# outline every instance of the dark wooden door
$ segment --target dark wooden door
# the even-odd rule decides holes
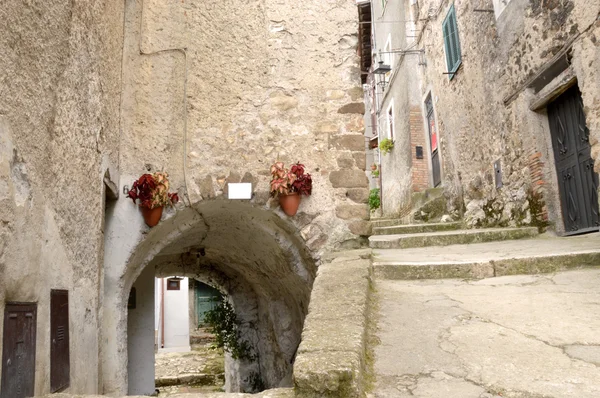
[[[64,290],[51,290],[51,378],[50,382],[51,386],[51,392],[56,392],[64,389],[68,387],[70,383],[70,367],[69,344],[69,316],[68,291]]]
[[[34,396],[36,339],[36,317],[37,303],[7,303],[4,312],[2,367],[0,398],[21,398]]]
[[[441,173],[438,143],[438,136],[436,127],[435,118],[432,99],[430,94],[425,101],[425,105],[427,117],[429,138],[430,148],[431,164],[432,168],[432,176],[433,186],[436,187],[441,184]]]
[[[589,130],[586,123],[581,94],[577,86],[573,86],[547,107],[552,139],[565,230],[567,234],[575,234],[597,230],[600,223],[598,207],[598,175],[594,171],[594,162],[591,156],[591,149],[589,141]]]

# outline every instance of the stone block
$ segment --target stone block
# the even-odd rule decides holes
[[[329,122],[321,122],[317,123],[316,128],[317,132],[324,133],[335,133],[339,132],[339,128],[337,124]]]
[[[226,197],[228,194],[228,184],[231,183],[237,183],[241,182],[241,178],[242,178],[240,174],[234,171],[231,171],[225,182],[224,186],[223,187],[223,193]]]
[[[253,189],[254,189],[257,183],[257,179],[249,172],[246,172],[241,180],[242,183],[249,183],[253,184]]]
[[[343,106],[338,109],[338,113],[343,114],[364,114],[365,112],[365,107],[364,103],[360,102],[353,102],[355,103],[350,103]]]
[[[367,236],[371,235],[372,231],[372,226],[370,222],[365,220],[361,220],[359,221],[354,221],[348,224],[348,226],[351,232],[356,235],[363,236]]]
[[[341,204],[336,209],[336,216],[340,218],[345,220],[352,219],[358,219],[369,220],[369,210],[367,205],[353,205]]]
[[[296,393],[296,397],[312,398],[313,397],[325,397],[354,398],[360,396],[360,373],[362,358],[357,354],[353,352],[341,351],[333,351],[329,352],[323,352],[305,353],[298,356],[294,365],[294,382]]]
[[[361,134],[347,134],[343,135],[332,135],[330,138],[329,147],[335,149],[340,150],[363,151],[365,150],[365,137]]]
[[[329,179],[332,184],[334,188],[364,188],[368,187],[368,180],[366,175],[364,171],[360,170],[341,170],[337,171],[334,171],[330,173]]]
[[[357,152],[353,153],[353,157],[355,161],[356,166],[360,169],[362,170],[366,170],[366,155],[364,151],[360,151],[362,152]]]
[[[272,106],[282,111],[286,111],[298,107],[298,101],[295,97],[286,95],[282,93],[278,92],[272,94],[269,100]]]
[[[348,169],[353,167],[354,165],[354,160],[351,158],[338,158],[337,161],[338,167],[341,168],[346,168]]]
[[[369,190],[366,188],[352,188],[347,191],[346,195],[348,198],[354,202],[359,203],[368,203],[369,194]]]
[[[337,100],[341,99],[345,97],[345,95],[344,91],[340,90],[328,90],[326,94],[327,101],[328,100]]]
[[[203,179],[201,180],[199,184],[200,192],[204,199],[211,199],[216,197],[212,178],[209,174]]]
[[[362,99],[364,95],[364,91],[362,87],[361,86],[357,86],[347,91],[353,101],[356,101]]]
[[[358,132],[362,133],[363,134],[365,129],[363,115],[357,115],[352,117],[351,121],[347,123],[345,127],[347,131]]]

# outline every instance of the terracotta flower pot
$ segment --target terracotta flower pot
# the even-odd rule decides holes
[[[285,214],[289,216],[294,216],[298,209],[301,200],[301,196],[297,193],[293,193],[286,195],[279,195],[279,202],[282,209]]]
[[[158,207],[151,209],[145,207],[141,207],[142,213],[143,216],[146,224],[150,227],[156,226],[159,222],[161,218],[163,211],[163,207],[161,206],[162,207]]]

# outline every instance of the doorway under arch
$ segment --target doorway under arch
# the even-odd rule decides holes
[[[105,379],[114,384],[111,392],[148,393],[139,389],[141,384],[153,390],[154,368],[144,369],[144,363],[135,364],[137,356],[129,354],[133,339],[127,328],[136,331],[136,338],[140,338],[140,328],[128,324],[127,302],[131,288],[141,275],[164,276],[174,275],[190,277],[213,286],[228,296],[242,325],[242,334],[247,336],[254,354],[254,360],[240,360],[226,359],[226,391],[256,391],[257,377],[264,388],[292,386],[293,363],[298,346],[316,272],[315,261],[294,226],[273,212],[246,203],[224,200],[213,200],[199,203],[178,212],[149,231],[130,252],[127,263],[119,270],[110,270],[105,285],[105,317],[112,315],[116,323],[108,322],[105,335],[108,342],[104,355]],[[136,285],[139,305],[140,288]],[[154,346],[154,329],[150,335]],[[136,368],[136,372],[127,372],[128,368]]]

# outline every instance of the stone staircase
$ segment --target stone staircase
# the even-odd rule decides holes
[[[373,274],[376,278],[391,279],[425,279],[458,278],[478,279],[503,275],[545,273],[579,266],[600,265],[600,244],[596,234],[577,238],[560,238],[547,234],[539,235],[537,227],[465,229],[462,222],[440,222],[445,211],[445,200],[441,189],[430,189],[422,193],[413,194],[411,215],[400,218],[382,218],[372,220],[373,234],[369,239],[369,245],[373,252]],[[419,217],[430,222],[417,222]]]
[[[445,230],[429,232],[403,233],[388,235],[374,235],[369,238],[370,247],[377,249],[408,248],[435,246],[445,246],[459,244],[481,243],[485,242],[529,238],[539,235],[537,227],[527,227],[525,228],[494,228],[478,229],[456,230]],[[418,228],[418,225],[408,225],[409,229]]]
[[[572,268],[600,265],[600,240],[597,233],[575,237],[558,237],[547,234],[539,235],[536,227],[505,228],[463,229],[460,222],[443,223],[401,224],[401,220],[393,219],[373,220],[373,235],[368,239],[373,252],[372,275],[377,279],[407,280],[416,279],[442,279],[446,278],[479,279],[505,275],[547,273]]]
[[[462,222],[435,222],[406,224],[404,219],[377,219],[372,221],[373,229],[373,234],[369,239],[370,247],[376,249],[410,248],[434,246],[445,246],[459,244],[481,243],[486,242],[530,238],[538,235],[537,227],[505,228],[463,229]],[[438,201],[440,197],[436,197],[432,201]],[[420,213],[419,208],[415,212]]]

